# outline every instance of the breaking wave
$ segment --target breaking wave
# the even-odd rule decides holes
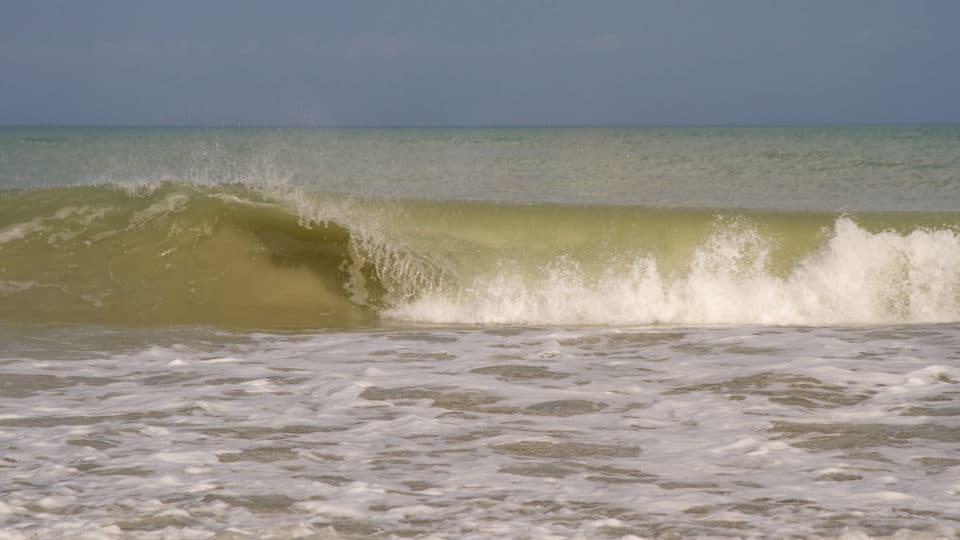
[[[108,185],[17,190],[0,193],[0,317],[11,320],[141,324],[204,324],[229,327],[345,327],[426,323],[477,325],[826,325],[960,321],[960,215],[951,213],[837,215],[824,213],[692,210],[625,207],[497,204],[493,203],[350,199],[335,195],[263,188],[244,184],[200,185],[178,181],[135,187]]]

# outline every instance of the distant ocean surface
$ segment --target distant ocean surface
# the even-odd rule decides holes
[[[960,126],[855,127],[398,129],[0,128],[0,538],[496,538],[879,537],[956,538],[960,526]]]

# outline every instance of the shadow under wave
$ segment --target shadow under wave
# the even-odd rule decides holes
[[[130,188],[111,185],[50,188],[0,193],[0,318],[16,321],[135,325],[202,325],[255,328],[306,328],[368,326],[377,324],[377,310],[385,305],[389,293],[369,251],[373,244],[337,222],[304,218],[288,206],[246,185],[195,185],[177,182],[163,182],[153,186]]]

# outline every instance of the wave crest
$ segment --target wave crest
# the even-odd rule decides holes
[[[776,243],[744,222],[723,223],[695,250],[686,268],[676,271],[664,270],[654,254],[635,257],[623,264],[611,264],[596,276],[584,271],[578,262],[561,257],[542,265],[534,278],[503,268],[493,276],[481,278],[451,296],[430,294],[390,311],[388,315],[405,320],[439,323],[530,325],[819,325],[948,322],[960,320],[960,235],[951,230],[918,229],[905,234],[890,230],[871,233],[846,216],[836,219],[821,248],[804,257],[782,277],[771,270]]]
[[[526,325],[817,325],[951,322],[960,320],[960,241],[956,214],[848,216],[802,213],[717,212],[660,209],[352,199],[246,185],[161,182],[141,190],[107,185],[0,192],[0,317],[7,319],[142,324],[202,324],[250,327],[333,327],[412,323]]]

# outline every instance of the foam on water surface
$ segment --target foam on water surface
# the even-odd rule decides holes
[[[246,184],[208,185],[164,181],[141,193],[109,185],[0,192],[0,316],[7,320],[125,324],[208,324],[229,327],[346,327],[416,323],[478,325],[804,325],[940,323],[960,321],[960,213],[886,213],[851,216],[811,212],[795,213],[412,201],[358,200],[294,189],[283,192]]]
[[[562,330],[416,330],[305,334],[227,334],[209,331],[142,331],[110,345],[111,331],[33,329],[20,337],[7,333],[0,390],[3,504],[0,521],[10,537],[147,537],[222,538],[322,536],[341,537],[423,536],[440,538],[725,536],[782,535],[833,537],[858,531],[876,537],[917,530],[930,537],[952,534],[957,523],[960,414],[955,405],[960,388],[960,331],[956,326],[846,328],[790,328]]]
[[[0,540],[28,538],[656,538],[718,537],[957,538],[960,501],[960,284],[957,126],[868,127],[629,129],[0,129],[0,442]]]
[[[869,232],[849,218],[840,218],[822,234],[828,235],[821,248],[803,255],[783,276],[773,271],[775,238],[765,236],[751,225],[720,223],[712,234],[695,247],[685,267],[661,270],[660,256],[644,255],[617,264],[613,261],[596,275],[583,271],[579,263],[563,257],[542,264],[533,278],[516,271],[501,270],[491,277],[481,277],[453,295],[448,290],[429,294],[388,311],[388,315],[402,319],[435,323],[541,325],[636,325],[640,324],[789,325],[888,324],[898,322],[948,322],[960,319],[960,237],[954,230],[914,230],[906,234],[893,231]]]

